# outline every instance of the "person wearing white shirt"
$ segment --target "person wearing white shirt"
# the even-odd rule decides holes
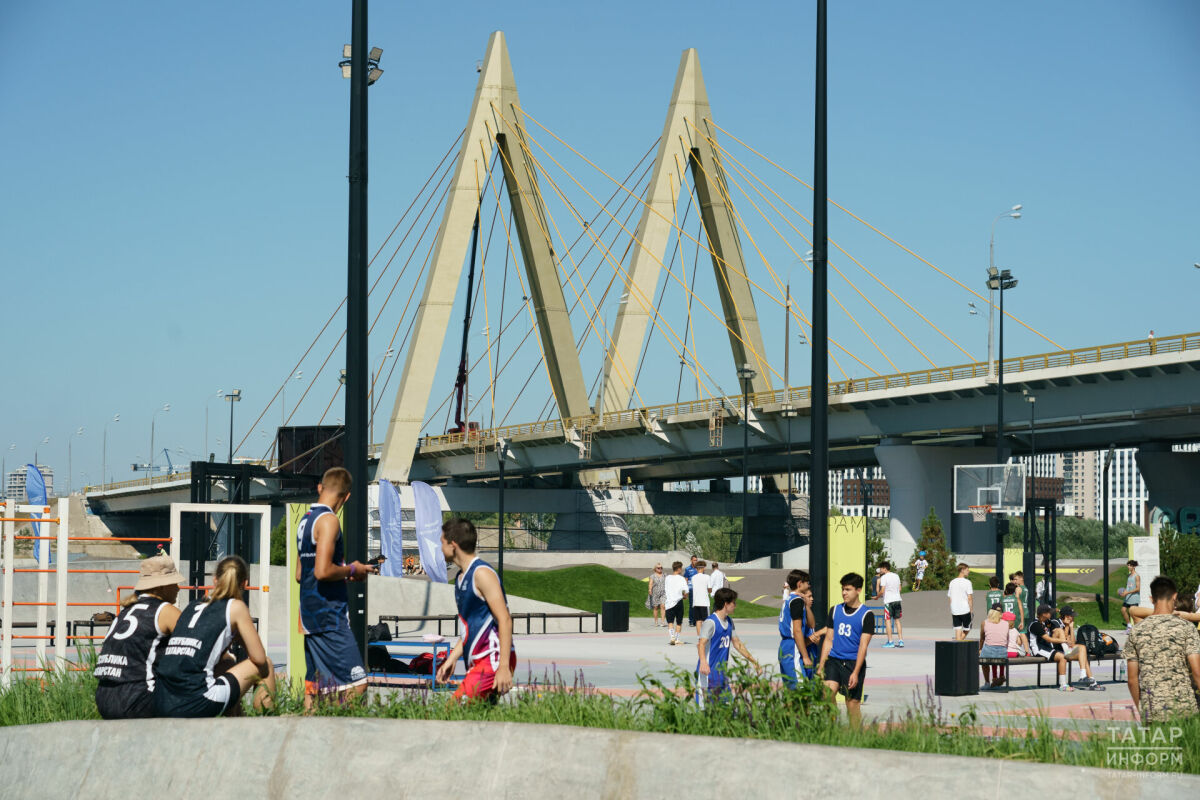
[[[676,560],[672,565],[672,573],[665,578],[664,585],[664,605],[666,609],[666,618],[669,636],[669,645],[676,645],[682,632],[684,598],[688,591],[688,580],[682,575],[683,563]]]
[[[904,648],[901,618],[902,617],[901,584],[899,575],[891,571],[890,562],[885,560],[880,565],[881,574],[878,580],[878,587],[876,598],[882,600],[887,611],[887,617],[885,621],[885,632],[887,636],[887,642],[882,646],[886,648],[895,647]],[[897,641],[892,643],[892,626],[893,622],[896,630]]]
[[[692,621],[696,628],[697,635],[699,638],[703,622],[708,619],[711,593],[709,576],[704,572],[706,565],[703,560],[695,562],[697,571],[692,577]]]
[[[972,624],[972,614],[973,588],[967,576],[969,572],[969,566],[963,562],[957,566],[958,576],[950,582],[947,595],[950,599],[950,609],[952,617],[952,624],[956,640],[965,640]]]
[[[718,562],[713,562],[712,567],[712,571],[709,576],[710,593],[715,593],[718,589],[727,587],[727,580],[723,572],[719,568]]]

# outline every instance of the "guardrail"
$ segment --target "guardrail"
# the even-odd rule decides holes
[[[705,398],[594,415],[555,419],[477,430],[421,437],[419,447],[454,444],[469,445],[480,439],[485,441],[531,434],[564,434],[565,430],[601,429],[610,425],[653,420],[686,414],[726,411],[738,414],[744,399],[739,395]],[[1005,359],[1001,367],[1005,375],[1050,368],[1094,364],[1137,357],[1200,350],[1200,332],[1088,347]],[[829,382],[829,396],[937,384],[960,380],[986,377],[990,374],[988,361],[961,365]],[[753,407],[810,401],[812,394],[811,385],[749,394]]]

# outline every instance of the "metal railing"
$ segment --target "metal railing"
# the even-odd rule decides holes
[[[481,438],[487,441],[524,435],[549,434],[565,435],[565,430],[600,429],[613,425],[644,422],[680,415],[724,410],[733,415],[740,415],[742,398],[741,394],[724,397],[712,397],[613,412],[547,420],[506,426],[422,437],[418,447],[441,445],[467,444]],[[1200,350],[1200,332],[1088,347],[1005,359],[1001,367],[1005,375],[1043,369],[1100,363],[1137,357]],[[990,375],[988,361],[975,363],[829,382],[830,397],[854,393],[933,385],[960,380],[986,378]],[[803,403],[811,400],[811,385],[749,394],[750,402],[756,408],[785,403]]]

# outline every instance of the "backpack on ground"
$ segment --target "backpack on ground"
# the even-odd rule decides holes
[[[414,674],[427,675],[431,673],[434,669],[434,656],[430,653],[423,653],[414,657],[409,664],[409,671]],[[439,652],[437,658],[437,666],[440,666],[446,659],[447,654],[444,652]]]

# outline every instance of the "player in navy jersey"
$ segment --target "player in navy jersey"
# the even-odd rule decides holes
[[[818,670],[823,676],[827,688],[846,697],[847,714],[851,724],[857,727],[861,725],[861,704],[866,669],[865,656],[874,628],[873,613],[860,603],[860,594],[865,581],[857,573],[848,573],[840,580],[843,603],[830,608],[827,620],[829,629],[825,637]]]
[[[99,713],[103,719],[145,718],[155,716],[153,667],[166,637],[172,633],[180,614],[174,603],[184,579],[169,556],[162,555],[144,559],[140,565],[140,574],[133,593],[111,625],[101,647],[94,672],[98,684],[95,697]]]
[[[455,599],[464,633],[438,670],[437,679],[444,682],[452,676],[458,658],[465,657],[468,670],[455,693],[456,698],[495,700],[512,688],[516,657],[512,642],[512,620],[500,580],[494,569],[475,555],[477,536],[475,526],[470,521],[459,518],[443,523],[441,545],[443,556],[461,569],[455,583]]]
[[[298,555],[295,578],[300,585],[299,625],[304,637],[306,666],[304,708],[307,713],[311,710],[317,696],[337,693],[342,700],[363,695],[366,689],[367,678],[360,651],[350,628],[347,581],[360,582],[378,570],[374,567],[357,561],[344,564],[344,543],[337,514],[350,496],[351,476],[347,469],[335,466],[325,472],[318,487],[318,500],[301,520],[297,528]]]
[[[810,578],[807,572],[797,569],[789,573],[786,580],[788,591],[781,608],[779,620],[779,632],[781,639],[778,652],[781,676],[786,687],[796,688],[799,677],[812,678],[814,663],[808,649],[808,636],[812,633],[809,612],[804,599],[804,594],[810,587]]]
[[[244,559],[231,555],[217,563],[212,590],[204,599],[190,604],[184,609],[154,666],[156,685],[154,696],[158,716],[188,718],[212,717],[240,713],[240,697],[255,684],[262,682],[254,697],[255,708],[270,707],[275,689],[273,668],[253,623],[247,605],[240,599],[248,583],[248,569]],[[236,636],[248,654],[247,659],[222,669],[232,659],[226,655]]]
[[[701,631],[697,646],[698,655],[697,674],[699,684],[696,700],[702,708],[706,695],[715,696],[727,688],[726,667],[731,647],[737,650],[740,655],[753,664],[756,670],[761,670],[760,665],[735,633],[733,621],[730,617],[736,609],[737,592],[728,588],[723,588],[714,593],[712,601],[714,611],[701,625]]]

